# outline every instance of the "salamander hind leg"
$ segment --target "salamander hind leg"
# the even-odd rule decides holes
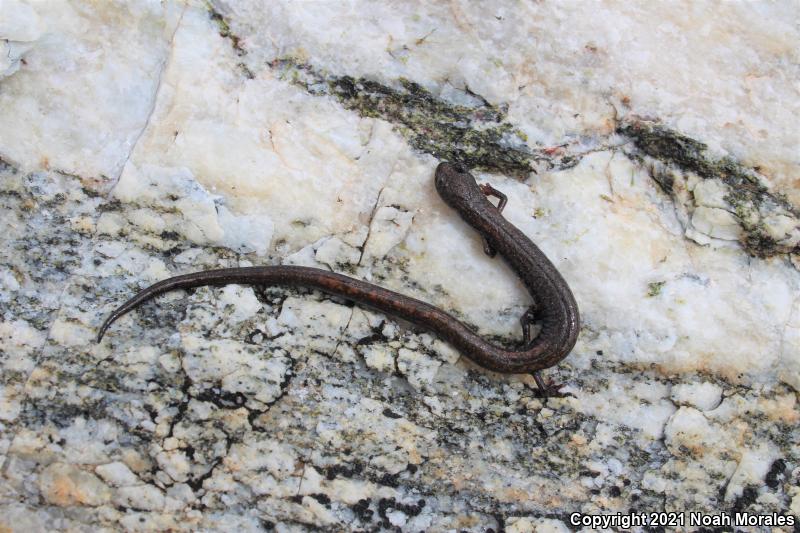
[[[537,371],[532,373],[537,386],[542,397],[546,398],[551,396],[550,392],[551,392],[549,388],[542,377],[541,371]]]
[[[551,380],[545,381],[540,370],[531,373],[539,390],[540,397],[545,398],[553,398],[576,397],[570,392],[563,393],[560,390],[564,384],[555,383]]]
[[[531,305],[520,318],[520,323],[522,327],[523,335],[523,345],[526,346],[530,343],[531,339],[531,325],[535,323],[536,313],[536,305]]]
[[[520,318],[520,322],[523,332],[523,342],[525,346],[528,346],[531,340],[531,326],[535,323],[536,313],[536,305],[531,305]],[[540,393],[542,397],[546,398],[551,397],[558,397],[559,393],[546,383],[542,376],[541,371],[537,371],[530,374],[533,376]]]

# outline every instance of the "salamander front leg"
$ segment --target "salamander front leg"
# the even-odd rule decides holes
[[[492,196],[498,199],[498,205],[496,206],[499,212],[502,212],[507,202],[507,196],[489,184],[483,184],[479,186],[482,192],[488,197]],[[488,256],[493,257],[496,255],[496,251],[488,242],[485,237],[482,236],[484,251]]]
[[[493,196],[498,199],[499,202],[497,206],[498,211],[502,212],[507,203],[507,196],[489,184],[481,184],[479,187],[484,194],[488,197]]]

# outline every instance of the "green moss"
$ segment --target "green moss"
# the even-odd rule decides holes
[[[416,82],[400,78],[395,88],[365,78],[325,75],[318,72],[308,65],[291,58],[284,58],[273,62],[271,66],[282,74],[283,79],[302,87],[312,94],[333,96],[346,108],[364,117],[379,118],[393,123],[414,148],[442,160],[460,162],[470,168],[478,168],[509,175],[524,176],[534,170],[531,164],[534,154],[527,147],[524,134],[505,121],[505,109],[490,104],[475,94],[482,102],[474,108],[442,101]]]
[[[666,283],[665,281],[660,281],[658,282],[652,282],[648,284],[648,288],[647,297],[653,297],[657,296],[661,293],[662,289]]]

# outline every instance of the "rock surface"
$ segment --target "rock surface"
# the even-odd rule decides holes
[[[791,3],[687,4],[462,2],[194,2],[42,3],[2,0],[0,7],[0,222],[0,530],[282,530],[577,531],[572,515],[663,512],[744,513],[800,522],[800,195],[798,163],[798,6]],[[584,320],[577,347],[547,378],[561,387],[562,397],[541,398],[531,376],[506,376],[485,372],[435,337],[392,319],[309,290],[235,286],[170,293],[117,321],[100,345],[92,340],[105,315],[140,288],[174,274],[231,266],[286,264],[315,266],[379,283],[451,311],[489,337],[520,338],[518,318],[532,302],[506,265],[483,254],[479,238],[436,196],[431,177],[440,159],[459,159],[510,198],[504,214],[546,252],[573,288]]]

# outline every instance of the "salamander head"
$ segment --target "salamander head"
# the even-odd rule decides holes
[[[482,197],[475,179],[469,172],[467,168],[461,164],[457,163],[442,162],[438,165],[435,175],[435,182],[436,188],[440,196],[448,203],[459,200],[466,201],[475,196]]]

